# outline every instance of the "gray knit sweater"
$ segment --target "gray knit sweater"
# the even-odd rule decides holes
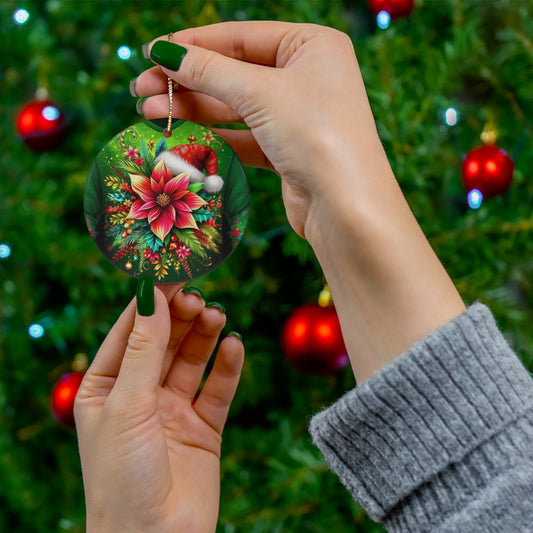
[[[384,522],[389,532],[432,532],[491,533],[533,532],[533,381],[499,331],[490,311],[481,304],[475,304],[457,318],[426,338],[370,379],[346,394],[333,405],[313,418],[310,429],[314,441],[324,454],[332,469],[374,520]]]

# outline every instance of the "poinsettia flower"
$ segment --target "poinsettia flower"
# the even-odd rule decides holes
[[[138,149],[135,149],[130,145],[128,149],[124,152],[123,153],[124,158],[128,158],[130,162],[132,159],[136,159],[139,158]]]
[[[153,170],[150,178],[137,174],[130,174],[130,179],[133,190],[139,197],[132,205],[126,219],[148,219],[151,230],[162,242],[173,227],[180,228],[198,228],[193,216],[192,211],[204,206],[206,202],[198,194],[188,191],[189,179],[189,173],[182,173],[174,178],[162,159]]]

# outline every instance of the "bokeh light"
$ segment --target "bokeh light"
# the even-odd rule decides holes
[[[481,205],[483,200],[483,196],[481,192],[477,189],[472,189],[468,194],[468,204],[471,209],[478,209]]]
[[[0,259],[4,259],[8,258],[11,254],[11,248],[8,244],[2,243],[0,245]]]
[[[60,114],[59,110],[54,106],[49,105],[43,108],[41,115],[47,120],[52,121],[58,119]]]
[[[29,12],[27,10],[23,9],[19,9],[13,14],[13,19],[16,23],[21,25],[27,22],[30,16]]]
[[[119,58],[123,60],[127,60],[131,57],[132,53],[130,48],[127,46],[120,46],[117,51],[117,54]]]
[[[458,111],[455,108],[451,107],[445,111],[444,116],[445,123],[449,126],[454,126],[456,125],[458,121],[459,115]]]
[[[35,323],[30,326],[28,330],[29,335],[33,338],[38,339],[36,338],[41,338],[44,334],[45,331],[43,326],[37,323]]]
[[[387,29],[390,25],[391,18],[389,13],[386,11],[383,11],[379,12],[376,18],[377,24],[380,29]]]

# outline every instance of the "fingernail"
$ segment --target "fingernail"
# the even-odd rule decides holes
[[[134,78],[129,81],[129,91],[131,95],[132,96],[138,98],[139,95],[137,94],[135,86],[137,79],[137,77]]]
[[[191,293],[200,296],[200,298],[204,299],[204,296],[201,290],[197,288],[192,286],[189,286],[184,288],[183,287],[182,291],[184,294],[188,294]]]
[[[143,104],[146,99],[147,98],[139,98],[137,101],[136,106],[136,110],[139,115],[143,115],[143,109],[142,111]]]
[[[172,42],[161,40],[155,42],[150,51],[150,59],[156,63],[170,70],[174,71],[178,70],[184,58],[187,53],[187,49]]]
[[[142,45],[142,54],[145,59],[149,59],[149,47],[150,43],[146,43]]]
[[[221,304],[217,302],[210,302],[206,304],[207,309],[208,308],[215,308],[219,309],[222,313],[226,313],[226,311],[225,307]]]
[[[242,335],[235,331],[230,331],[227,336],[229,337],[232,336],[238,338],[242,343]]]
[[[137,309],[140,316],[151,316],[155,313],[154,292],[154,279],[149,276],[142,276],[139,280],[137,286],[137,291],[136,295],[137,301]]]

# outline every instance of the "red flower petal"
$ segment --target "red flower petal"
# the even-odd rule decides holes
[[[181,211],[190,212],[192,211],[188,204],[180,200],[176,201],[174,201],[173,204],[176,209],[177,210]]]
[[[175,220],[176,214],[176,210],[173,205],[169,205],[166,207],[166,211],[168,215],[173,219],[171,220]]]
[[[164,180],[158,181],[152,177],[151,182],[151,188],[153,192],[154,196],[156,196],[164,191],[165,185],[165,184]]]
[[[137,195],[145,202],[153,200],[154,194],[151,185],[151,180],[144,176],[136,174],[130,174],[130,179],[132,188]]]
[[[176,210],[176,219],[173,225],[179,228],[190,228],[199,229],[195,221],[191,212],[182,210]]]
[[[167,211],[163,211],[159,217],[153,222],[150,225],[152,231],[162,242],[168,234],[172,228],[174,224],[174,220],[168,215]]]
[[[154,200],[150,200],[150,201],[145,203],[143,209],[148,210],[149,210],[157,206],[156,202]]]
[[[189,174],[185,172],[186,173],[182,173],[168,181],[165,186],[164,192],[168,194],[169,196],[176,195],[176,199],[180,198],[187,190],[189,183]]]
[[[207,202],[198,195],[192,192],[188,192],[181,197],[181,201],[185,202],[191,209],[191,210],[195,210],[207,204]]]
[[[145,209],[145,204],[140,200],[136,200],[132,205],[128,214],[126,218],[131,219],[143,219],[147,217],[149,213]]]
[[[166,183],[171,180],[172,180],[173,176],[169,169],[164,165],[164,159],[160,159],[162,160],[157,164],[152,172],[151,177],[159,183],[161,182]]]
[[[151,209],[148,216],[148,220],[150,224],[159,218],[161,214],[162,209],[158,206],[155,206],[155,207]]]

